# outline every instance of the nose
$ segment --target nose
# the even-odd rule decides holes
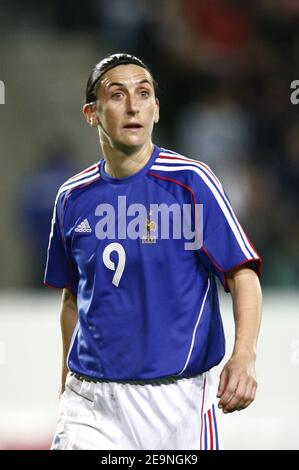
[[[128,94],[127,99],[127,113],[130,115],[136,115],[139,111],[137,100],[137,98],[132,94]]]

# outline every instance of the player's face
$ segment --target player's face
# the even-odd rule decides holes
[[[96,110],[101,141],[108,144],[111,148],[124,150],[141,148],[152,140],[151,139],[154,123],[158,122],[159,116],[159,103],[155,96],[153,82],[150,73],[143,68],[133,64],[118,66],[106,72],[101,80],[97,95]]]

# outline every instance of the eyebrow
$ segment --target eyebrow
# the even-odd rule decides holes
[[[108,85],[108,89],[113,86],[125,87],[125,84],[120,82],[113,82]],[[138,81],[138,85],[140,85],[146,83],[150,85],[151,87],[152,85],[152,84],[148,79],[144,79],[139,82]]]

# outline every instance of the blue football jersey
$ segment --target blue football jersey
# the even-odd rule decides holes
[[[140,171],[126,178],[113,178],[106,173],[104,159],[69,179],[59,189],[55,203],[44,283],[59,288],[68,287],[77,298],[78,320],[71,342],[67,362],[70,370],[93,378],[111,380],[146,380],[175,375],[185,377],[203,373],[219,363],[224,356],[225,342],[219,307],[216,280],[216,275],[227,290],[224,273],[246,262],[259,273],[260,258],[245,234],[218,179],[206,164],[155,146],[149,161]],[[191,234],[198,241],[190,248]],[[184,225],[184,220],[189,221],[188,231]]]

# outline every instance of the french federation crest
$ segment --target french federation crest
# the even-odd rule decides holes
[[[142,237],[142,243],[151,244],[156,243],[157,237],[151,233],[154,232],[155,232],[157,227],[156,226],[156,222],[150,220],[150,216],[153,215],[153,211],[151,210],[150,209],[148,218],[146,218],[145,226],[146,230],[146,235]]]

